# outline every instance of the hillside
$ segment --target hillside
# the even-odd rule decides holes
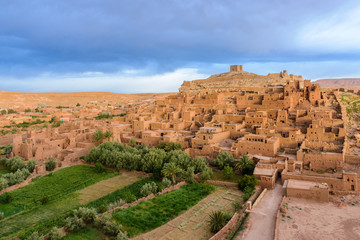
[[[20,107],[24,106],[29,107],[36,106],[39,104],[44,104],[48,106],[64,106],[75,105],[79,103],[83,105],[93,101],[100,102],[104,101],[109,102],[116,104],[126,104],[138,101],[155,100],[175,93],[151,93],[129,94],[124,94],[105,92],[84,92],[62,93],[27,93],[4,91],[0,91],[0,107]]]
[[[320,79],[316,81],[314,82],[320,85],[323,88],[341,88],[352,89],[357,91],[360,90],[360,78],[339,78],[337,79]]]

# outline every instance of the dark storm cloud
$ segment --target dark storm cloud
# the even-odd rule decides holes
[[[300,1],[272,0],[247,0],[243,1],[225,0],[195,0],[191,1],[177,0],[157,0],[151,1],[135,0],[64,0],[60,1],[44,0],[30,0],[24,1],[10,0],[0,2],[0,76],[17,79],[41,76],[51,73],[51,76],[75,75],[87,72],[98,72],[114,74],[131,69],[144,69],[139,74],[159,74],[182,68],[197,68],[205,72],[211,72],[204,66],[214,64],[258,62],[259,63],[273,62],[332,61],[359,59],[359,49],[337,48],[332,45],[319,49],[313,47],[323,40],[323,35],[305,38],[300,30],[337,15],[345,14],[359,6],[357,1],[304,0]],[[319,25],[319,29],[330,27]]]

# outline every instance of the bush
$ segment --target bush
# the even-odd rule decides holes
[[[45,195],[41,197],[40,202],[42,205],[43,205],[49,202],[49,197],[46,195]]]
[[[116,223],[110,220],[106,221],[103,227],[103,230],[104,234],[111,236],[117,236],[120,231],[121,230],[119,225]]]
[[[152,175],[155,180],[161,180],[162,176],[163,178],[162,170],[162,166],[158,165],[156,166],[155,166],[153,171],[153,175]]]
[[[200,177],[201,180],[210,180],[213,174],[213,170],[212,169],[208,167],[209,168],[207,168],[201,172],[199,177]]]
[[[162,183],[163,188],[167,188],[171,186],[172,185],[171,180],[170,180],[167,178],[163,178]]]
[[[234,175],[233,168],[229,166],[225,166],[222,171],[223,176],[227,179],[231,179]]]
[[[253,189],[254,189],[258,182],[255,176],[244,175],[239,181],[238,186],[239,189],[243,191],[247,186]]]
[[[210,214],[208,223],[210,227],[210,229],[212,233],[216,233],[223,228],[226,224],[231,218],[231,216],[230,215],[219,210],[218,211],[214,211]]]
[[[106,170],[101,163],[96,163],[95,166],[95,172],[100,173],[102,173],[106,171]]]
[[[65,224],[64,226],[66,231],[69,232],[74,232],[79,230],[85,228],[85,223],[84,225],[83,219],[80,218],[76,216],[72,217],[69,217],[65,219]]]
[[[189,167],[184,173],[184,178],[186,182],[191,184],[195,182],[194,177],[194,167]]]
[[[125,201],[125,202],[130,203],[136,200],[137,198],[136,196],[129,191],[130,192],[125,192],[124,195],[124,197],[123,197]]]
[[[158,188],[155,182],[149,182],[151,183],[147,183],[142,186],[140,191],[141,195],[145,197],[151,194],[152,193],[156,194],[155,193],[157,192]]]
[[[57,229],[59,228],[53,227],[51,230],[46,236],[48,240],[60,240],[62,239],[62,235],[60,231]]]
[[[80,207],[80,208],[73,211],[73,215],[78,218],[80,218],[84,220],[84,222],[89,223],[93,223],[95,221],[97,214],[97,212],[95,208],[90,208]]]
[[[239,201],[234,202],[232,204],[235,212],[236,212],[242,209],[243,206],[241,202]]]
[[[30,173],[33,173],[34,170],[36,165],[36,160],[31,160],[26,163],[26,167]]]
[[[0,177],[0,191],[8,187],[9,186],[8,181],[8,180],[2,177],[1,179]]]
[[[8,192],[6,192],[1,195],[0,196],[0,202],[3,204],[7,204],[11,202],[13,198],[11,194]]]
[[[53,158],[49,158],[49,159],[45,164],[46,170],[49,171],[53,171],[56,167],[56,162]]]
[[[128,235],[126,231],[124,232],[118,232],[120,233],[116,236],[115,240],[128,240]]]
[[[191,166],[195,167],[194,168],[194,172],[197,173],[204,171],[206,169],[206,165],[207,163],[205,159],[206,158],[200,157],[195,157],[191,162]]]
[[[15,173],[8,173],[3,175],[2,178],[8,181],[8,186],[16,185],[15,184],[23,182],[25,179],[31,175],[29,171],[25,168],[22,169],[18,169]],[[3,181],[3,185],[5,182],[6,181]]]
[[[26,239],[29,240],[42,240],[45,238],[43,236],[39,236],[41,235],[37,232],[34,232],[30,235],[31,236]]]
[[[251,197],[254,192],[254,187],[246,186],[243,191],[244,193],[242,197],[244,201],[246,201]]]
[[[5,215],[5,213],[4,212],[0,212],[0,220],[4,219]]]
[[[21,157],[17,156],[15,157],[14,157],[10,159],[6,162],[6,167],[7,167],[9,171],[14,172],[18,171],[17,170],[25,168],[25,163]]]
[[[221,169],[222,169],[227,165],[232,167],[234,163],[234,159],[233,156],[226,152],[223,152],[219,154],[216,159],[216,163],[220,170]]]

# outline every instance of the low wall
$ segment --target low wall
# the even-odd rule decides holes
[[[280,209],[284,204],[286,198],[285,196],[283,197],[278,210],[277,213],[275,225],[275,227],[274,240],[278,240],[279,236],[279,226],[281,219],[281,214],[282,214],[280,210]]]
[[[264,196],[267,191],[266,187],[257,198],[254,203],[252,207],[252,208],[256,207],[261,200]]]
[[[238,183],[228,182],[221,181],[209,180],[198,180],[196,181],[207,183],[218,186],[234,187],[238,187]]]
[[[248,208],[244,207],[238,212],[236,212],[226,225],[218,232],[209,239],[210,240],[221,240],[226,239],[227,236],[236,228],[237,231],[238,225],[238,224],[245,215],[247,209]],[[262,189],[258,186],[257,186],[254,193],[248,200],[249,201],[253,202],[259,198],[260,197],[259,195]]]
[[[360,164],[360,156],[350,155],[345,155],[345,163],[352,164]]]

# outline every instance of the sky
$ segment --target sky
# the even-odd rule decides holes
[[[246,71],[262,74],[284,70],[311,80],[323,78],[360,77],[360,1],[356,0],[201,0],[60,0],[0,0],[0,90],[27,92],[64,92],[87,91],[106,91],[122,93],[159,92],[176,92],[184,80],[192,80],[206,78],[210,75],[229,71],[229,65],[241,63]]]

